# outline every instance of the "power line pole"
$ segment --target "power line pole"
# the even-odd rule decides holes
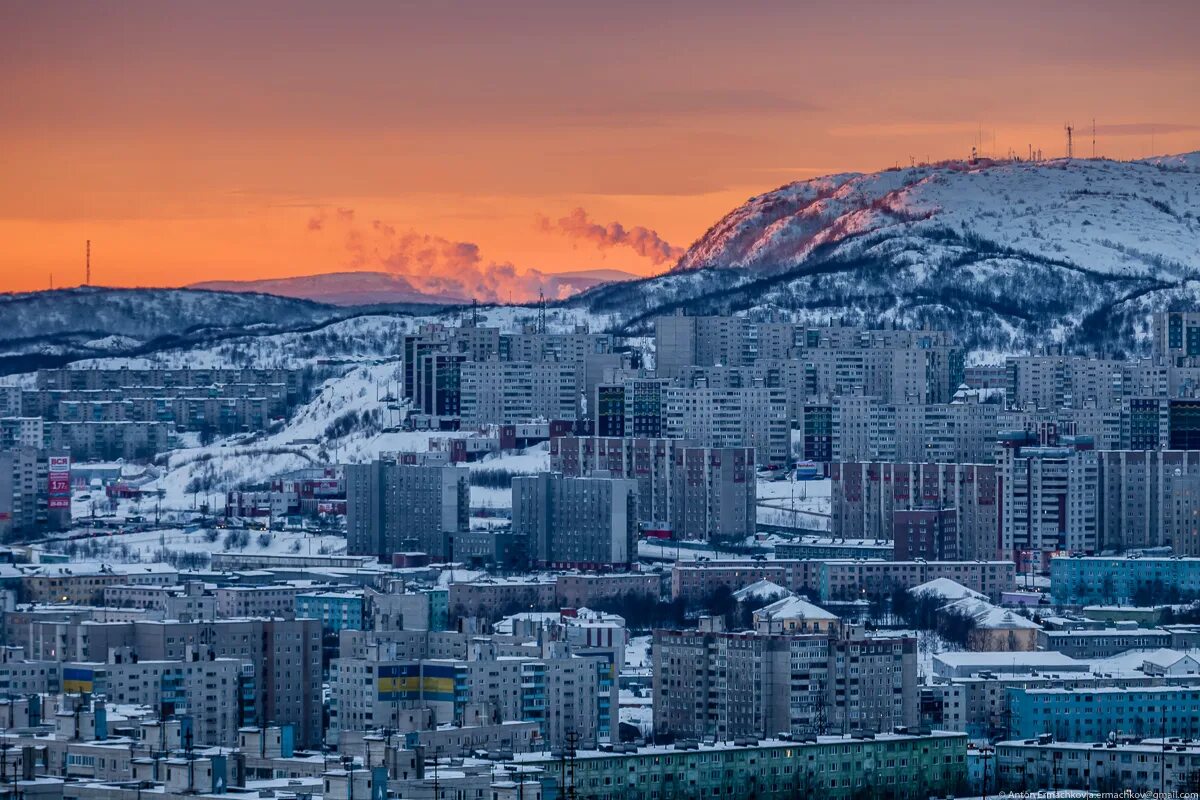
[[[566,731],[566,744],[567,776],[569,780],[569,786],[567,789],[567,797],[571,800],[577,800],[577,794],[575,772],[577,750],[579,739],[579,734],[573,729]]]

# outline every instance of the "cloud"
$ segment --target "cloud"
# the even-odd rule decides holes
[[[307,229],[317,234],[341,237],[347,260],[344,266],[349,269],[385,271],[406,278],[418,291],[458,298],[472,298],[487,302],[528,302],[537,299],[540,291],[552,299],[569,295],[577,288],[553,275],[531,269],[523,270],[510,263],[488,261],[481,254],[478,244],[410,231],[402,231],[380,220],[360,222],[352,208],[320,211],[308,220]]]
[[[566,216],[554,221],[543,215],[537,215],[536,220],[537,227],[546,232],[560,233],[575,240],[592,242],[601,250],[619,246],[629,248],[638,254],[649,259],[655,265],[675,262],[683,255],[684,250],[669,243],[655,231],[641,226],[626,229],[620,222],[612,222],[605,225],[592,221],[583,208],[575,208]]]

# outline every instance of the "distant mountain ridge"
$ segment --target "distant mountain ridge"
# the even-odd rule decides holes
[[[815,322],[834,318],[862,324],[935,325],[958,331],[967,345],[1000,351],[1025,350],[1052,343],[1099,350],[1126,347],[1147,337],[1146,320],[1155,308],[1200,306],[1200,152],[1131,162],[1077,159],[1042,162],[953,162],[866,174],[848,173],[797,182],[752,198],[720,219],[684,254],[670,274],[629,284],[599,287],[566,302],[618,318],[623,329],[644,332],[651,316],[669,311],[778,313]]]
[[[0,327],[0,375],[100,355],[126,354],[152,347],[181,346],[238,333],[266,333],[315,325],[346,315],[345,310],[308,301],[262,294],[236,294],[190,289],[166,289],[79,287],[21,294],[0,294],[0,318],[6,323]]]
[[[209,281],[192,284],[189,288],[231,292],[255,292],[302,299],[342,306],[357,306],[392,303],[463,304],[471,301],[466,297],[422,292],[403,276],[395,273],[371,271],[345,271],[283,278],[239,281]],[[547,296],[560,296],[560,288],[573,293],[608,282],[634,279],[634,275],[618,270],[586,270],[547,275]]]

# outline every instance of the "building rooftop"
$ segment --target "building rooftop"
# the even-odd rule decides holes
[[[949,601],[957,600],[968,597],[986,600],[986,595],[975,591],[953,580],[946,578],[936,578],[909,589],[909,593],[915,596],[924,594],[937,595]]]
[[[849,734],[808,737],[757,739],[750,738],[712,743],[693,742],[691,747],[681,751],[676,745],[648,745],[638,746],[635,751],[624,753],[606,750],[580,750],[575,754],[578,759],[665,755],[687,752],[726,752],[740,750],[840,744],[875,741],[898,742],[933,738],[966,740],[967,733],[946,731],[932,731],[922,734],[894,733],[866,734],[864,738]],[[552,760],[559,761],[559,755],[544,751],[514,754],[513,761],[539,763]]]

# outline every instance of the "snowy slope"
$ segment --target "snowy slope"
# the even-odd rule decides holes
[[[694,313],[775,312],[801,321],[944,326],[957,332],[967,345],[1003,351],[1027,350],[1051,340],[1081,349],[1126,349],[1145,341],[1149,312],[1166,306],[1187,307],[1200,303],[1200,153],[1133,162],[1098,160],[950,163],[864,174],[844,174],[795,183],[753,198],[723,217],[689,249],[669,275],[632,284],[602,287],[567,303],[618,316],[624,329],[643,332],[654,315],[682,308]]]
[[[963,164],[958,163],[804,181],[752,199],[725,217],[684,255],[676,269],[683,270],[713,267],[779,269],[797,265],[821,245],[837,245],[859,237],[922,238],[942,230],[972,231],[998,245],[1047,260],[1063,260],[1085,270],[1106,274],[1179,278],[1195,270],[1200,233],[1200,175],[1193,167],[1197,154],[1159,159],[1154,163],[1089,160]]]
[[[428,450],[429,438],[477,435],[470,431],[451,432],[394,431],[402,413],[388,395],[402,379],[401,363],[396,359],[379,363],[367,363],[324,381],[311,401],[301,406],[284,426],[260,438],[236,435],[201,446],[181,448],[167,453],[160,476],[146,483],[142,490],[149,492],[163,491],[161,506],[163,511],[186,511],[205,503],[220,504],[224,492],[262,482],[278,474],[316,464],[367,462],[386,452]],[[470,469],[504,469],[516,473],[532,473],[549,468],[548,448],[541,444],[520,453],[498,455],[470,465]],[[511,496],[506,490],[472,487],[472,505],[500,509],[511,508]],[[347,418],[355,421],[344,435],[330,435],[329,426]]]

